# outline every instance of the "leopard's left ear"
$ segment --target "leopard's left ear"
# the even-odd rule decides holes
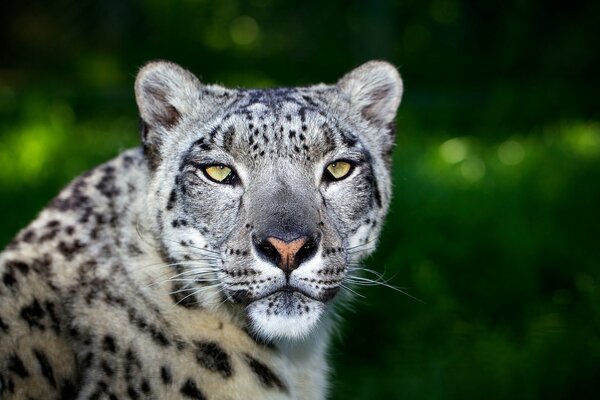
[[[347,74],[338,82],[338,86],[342,92],[348,96],[352,109],[359,113],[368,122],[379,127],[386,127],[394,121],[403,91],[403,85],[401,77],[395,67],[384,61],[370,61],[358,67]]]

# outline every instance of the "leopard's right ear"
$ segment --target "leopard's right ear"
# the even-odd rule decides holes
[[[142,144],[150,166],[153,170],[161,161],[160,149],[167,134],[170,130],[179,124],[185,115],[192,113],[199,99],[199,93],[202,86],[199,80],[192,73],[173,63],[164,61],[155,61],[147,64],[139,71],[135,83],[135,95],[140,114],[140,129]]]
[[[192,73],[173,63],[164,61],[157,61],[146,64],[138,73],[135,84],[135,93],[141,119],[153,129],[170,128],[176,126],[184,115],[192,112],[199,99],[199,93],[202,86],[199,80]]]
[[[196,119],[211,115],[214,110],[229,99],[232,91],[216,85],[203,85],[195,75],[178,65],[167,61],[153,61],[143,66],[136,77],[135,86],[135,95],[140,114],[140,130],[143,147],[151,167],[155,168],[161,161],[161,148],[166,138],[186,117],[190,116]]]

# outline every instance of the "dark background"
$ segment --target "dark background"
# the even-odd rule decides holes
[[[334,365],[332,399],[437,399],[600,398],[600,144],[599,75],[600,1],[458,1],[454,0],[342,1],[226,0],[144,1],[4,0],[0,8],[0,245],[4,245],[73,177],[137,143],[137,116],[132,87],[137,69],[150,59],[166,58],[193,70],[206,82],[255,87],[333,82],[356,65],[373,58],[386,59],[398,66],[405,81],[405,94],[398,118],[398,135],[394,171],[395,198],[377,254],[366,262],[423,303],[384,287],[360,288],[362,297],[344,314],[345,320],[330,352]]]

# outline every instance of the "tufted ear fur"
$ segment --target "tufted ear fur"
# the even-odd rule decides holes
[[[135,93],[141,119],[140,126],[143,146],[151,166],[155,167],[160,161],[160,146],[163,140],[163,135],[170,129],[176,126],[181,120],[183,116],[193,112],[197,105],[202,84],[192,73],[173,63],[161,61],[147,63],[138,73],[135,84]]]
[[[338,86],[342,92],[348,96],[352,107],[365,119],[370,123],[374,124],[379,127],[383,127],[387,126],[394,121],[401,98],[403,90],[403,84],[400,76],[395,67],[388,63],[383,61],[370,61],[358,67],[347,74],[338,82]]]

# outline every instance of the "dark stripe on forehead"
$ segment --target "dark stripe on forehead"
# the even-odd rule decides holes
[[[359,141],[358,137],[352,132],[340,126],[337,122],[335,128],[340,134],[342,141],[346,146],[351,147],[355,147]]]
[[[228,152],[230,151],[233,143],[234,138],[236,131],[234,127],[233,126],[229,126],[225,132],[224,131],[222,135],[223,145],[223,149]]]

